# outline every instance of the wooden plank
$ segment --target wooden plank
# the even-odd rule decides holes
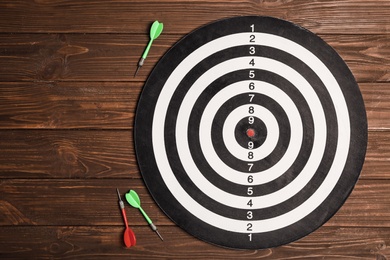
[[[143,33],[147,31],[151,22],[157,19],[164,22],[167,33],[186,33],[190,29],[194,29],[210,21],[227,17],[242,15],[263,15],[276,17],[289,20],[318,33],[336,34],[373,34],[388,33],[390,5],[387,0],[366,1],[362,0],[324,1],[326,0],[312,2],[303,0],[285,1],[240,1],[236,0],[226,1],[179,1],[175,0],[155,1],[126,1],[122,0],[108,1],[94,1],[92,6],[88,2],[73,1],[44,1],[9,0],[0,2],[0,24],[1,32],[53,32],[72,33],[76,32],[85,33],[91,32],[110,33],[120,32]]]
[[[51,82],[47,83],[41,82],[0,82],[0,129],[121,129],[132,130],[134,115],[139,95],[142,89],[142,83],[138,82]],[[366,106],[369,130],[390,130],[390,83],[361,83],[360,86]]]
[[[366,156],[365,161],[363,168],[363,173],[361,178],[379,179],[390,179],[389,171],[390,167],[390,162],[389,160],[390,156],[389,151],[390,143],[389,132],[378,132],[368,132],[368,143]]]
[[[116,226],[91,227],[87,226],[67,226],[33,227],[3,227],[0,236],[0,257],[4,259],[100,259],[121,259],[125,257],[129,259],[251,259],[314,259],[318,258],[335,259],[387,259],[390,255],[390,250],[387,246],[390,242],[390,228],[343,228],[323,227],[311,234],[299,240],[289,244],[271,249],[257,250],[234,250],[217,247],[194,238],[177,227],[159,227],[160,231],[164,236],[164,242],[159,241],[157,236],[152,233],[148,227],[132,227],[137,237],[137,245],[130,248],[123,248],[121,237],[123,228]]]
[[[47,83],[40,82],[2,82],[0,85],[0,129],[79,129],[83,128],[92,129],[123,129],[132,130],[134,122],[133,121],[138,97],[142,87],[142,83],[136,82],[54,82]]]
[[[75,81],[126,81],[145,80],[152,67],[168,48],[177,40],[178,36],[163,35],[153,44],[153,48],[149,53],[148,58],[138,76],[134,79],[134,74],[139,59],[148,41],[148,35],[115,34],[108,36],[103,34],[0,34],[0,81],[19,81],[23,80],[44,81],[64,80]]]
[[[185,34],[175,35],[162,34],[155,42],[144,65],[135,79],[134,74],[136,66],[148,40],[148,34],[141,35],[123,34],[112,34],[108,37],[104,34],[0,34],[0,81],[140,81],[145,81],[154,66],[169,48]],[[390,82],[390,73],[388,66],[390,59],[390,35],[319,35],[336,50],[347,63],[358,82]]]
[[[23,179],[17,180],[1,180],[0,187],[2,197],[0,201],[1,205],[0,222],[0,226],[13,225],[90,225],[96,226],[101,225],[121,225],[123,221],[121,215],[118,204],[118,197],[116,191],[117,187],[123,195],[131,189],[136,190],[139,195],[142,202],[142,206],[155,225],[174,225],[161,211],[152,199],[141,179],[117,179],[95,180],[84,179],[82,180],[73,179],[47,180],[40,179],[32,180]],[[126,208],[128,220],[131,225],[148,225],[138,210],[131,207],[126,203]]]
[[[353,226],[358,227],[362,226],[377,227],[387,227],[385,223],[389,221],[390,213],[390,204],[388,190],[390,188],[388,184],[389,179],[380,181],[376,180],[365,180],[361,179],[358,182],[350,196],[342,208],[325,224],[328,226]]]
[[[368,122],[368,129],[373,130],[386,130],[390,128],[390,114],[389,116],[390,108],[390,89],[389,85],[385,84],[374,83],[372,84],[359,84],[361,90],[365,105]]]
[[[140,178],[136,164],[131,131],[36,131],[0,131],[0,149],[3,153],[0,157],[0,178],[112,178]]]
[[[132,131],[122,131],[118,130],[106,131],[97,131],[79,130],[71,131],[63,130],[49,131],[37,130],[33,131],[15,130],[0,131],[0,150],[2,154],[0,158],[0,178],[70,178],[81,179],[100,178],[140,178],[138,170],[133,146]],[[370,131],[366,158],[361,177],[363,179],[389,179],[390,157],[390,131]]]
[[[73,179],[69,180],[63,179],[50,180],[36,179],[2,179],[0,185],[0,191],[2,195],[0,202],[0,226],[17,225],[121,225],[121,218],[117,203],[116,186],[124,193],[131,189],[135,190],[140,194],[143,208],[156,225],[173,225],[172,221],[165,216],[152,199],[141,179],[87,179],[79,180]],[[344,205],[325,225],[340,227],[390,227],[390,183],[390,179],[378,181],[361,179]],[[146,223],[138,210],[130,207],[126,204],[126,208],[129,221],[133,225],[146,225]]]
[[[329,36],[327,35],[321,36],[328,44],[334,48],[348,65],[354,76],[359,83],[366,82],[390,82],[390,73],[387,67],[390,62],[390,38],[387,38],[387,35],[374,36],[368,35],[355,35]],[[390,18],[389,23],[390,25]]]

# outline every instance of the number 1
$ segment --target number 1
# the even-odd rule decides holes
[[[254,32],[254,29],[255,27],[253,23],[251,26],[250,24],[251,30],[251,32]]]

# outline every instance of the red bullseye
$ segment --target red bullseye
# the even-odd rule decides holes
[[[248,129],[247,129],[246,133],[249,138],[253,138],[254,137],[256,133],[254,129],[250,128]]]

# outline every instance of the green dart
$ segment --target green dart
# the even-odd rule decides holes
[[[150,40],[140,60],[139,60],[137,69],[134,75],[134,77],[135,77],[139,69],[142,67],[147,56],[153,41],[160,35],[163,29],[163,23],[160,23],[156,20],[152,25],[150,31]]]
[[[156,233],[163,242],[163,239],[159,232],[158,233],[157,227],[153,224],[151,220],[142,208],[141,205],[140,199],[138,195],[134,190],[130,190],[129,192],[125,194],[125,197],[127,201],[132,207],[137,208],[140,210],[146,220],[153,231],[156,232]]]

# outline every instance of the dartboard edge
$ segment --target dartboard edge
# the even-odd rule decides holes
[[[275,247],[296,241],[315,231],[331,218],[342,206],[352,191],[359,177],[364,161],[367,145],[367,119],[363,99],[354,76],[338,53],[317,35],[302,27],[287,21],[267,16],[238,16],[215,21],[205,25],[188,34],[171,47],[158,62],[147,79],[138,102],[134,123],[134,144],[138,166],[145,184],[156,203],[169,218],[188,233],[204,241],[218,246],[236,249],[261,249]]]

